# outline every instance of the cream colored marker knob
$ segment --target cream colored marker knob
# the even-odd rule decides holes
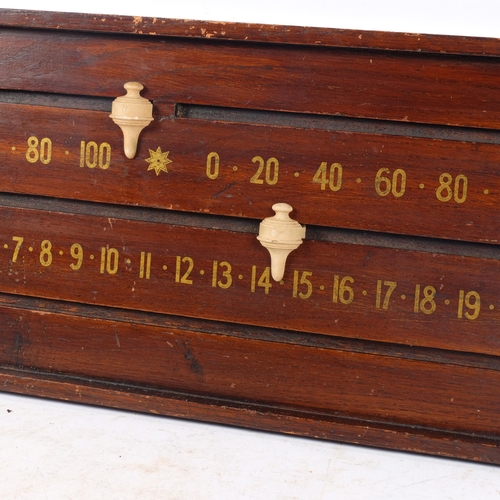
[[[124,151],[127,158],[131,159],[135,156],[137,147],[138,139],[141,132],[153,119],[152,113],[153,109],[152,103],[140,95],[140,91],[144,88],[143,85],[137,82],[129,82],[124,84],[124,88],[127,90],[127,94],[119,97],[114,100],[112,104],[112,111],[110,116],[114,122],[121,128],[124,138]]]
[[[306,228],[294,220],[289,217],[289,213],[293,210],[292,206],[285,203],[276,203],[272,207],[276,214],[272,217],[266,218],[260,223],[259,234],[257,238],[264,247],[269,251],[271,258],[271,275],[275,281],[280,281],[284,275],[286,261],[289,254],[294,250],[299,247],[305,237]]]

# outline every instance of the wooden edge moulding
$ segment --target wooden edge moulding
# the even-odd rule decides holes
[[[499,292],[500,182],[500,41],[491,39],[12,10],[0,8],[0,387],[5,391],[339,441],[500,464],[500,297]]]

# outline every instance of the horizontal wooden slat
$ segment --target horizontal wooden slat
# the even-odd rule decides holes
[[[3,207],[0,213],[0,290],[4,292],[70,301],[309,332],[345,337],[495,354],[500,354],[500,341],[495,333],[498,327],[500,309],[496,283],[499,260],[307,240],[290,255],[283,283],[275,283],[269,276],[269,255],[253,234],[93,216]]]
[[[301,223],[494,243],[500,240],[500,221],[497,214],[500,203],[500,178],[497,167],[500,145],[460,141],[236,123],[169,117],[150,126],[143,132],[137,157],[131,161],[124,156],[121,131],[104,112],[7,104],[0,105],[4,124],[0,126],[0,187],[2,191],[228,215],[263,219],[275,201],[285,201],[294,207],[294,215]]]
[[[500,75],[500,66],[488,58],[465,58],[415,53],[351,50],[336,48],[227,43],[222,41],[178,40],[172,38],[122,37],[64,32],[19,30],[4,28],[0,39],[1,71],[0,88],[112,97],[120,94],[123,82],[137,80],[147,87],[146,97],[155,101],[174,102],[334,115],[498,129],[500,121],[500,96],[496,88]]]
[[[380,424],[416,425],[444,431],[475,433],[498,438],[499,406],[496,389],[500,383],[500,371],[419,361],[231,337],[158,326],[131,324],[120,320],[119,314],[112,320],[93,319],[54,313],[25,310],[3,306],[0,310],[4,323],[1,335],[0,363],[4,366],[27,368],[96,380],[116,382],[127,385],[257,404],[359,419]]]
[[[104,32],[149,35],[264,42],[271,43],[343,47],[353,47],[375,49],[495,56],[500,55],[500,45],[497,39],[491,38],[369,31],[310,27],[288,26],[173,19],[165,19],[148,17],[108,15],[4,9],[0,9],[0,25],[5,26],[77,31]]]
[[[211,398],[181,394],[168,391],[157,391],[125,386],[121,384],[101,383],[78,378],[24,370],[0,369],[0,382],[2,390],[22,394],[117,408],[226,424],[330,440],[458,458],[493,463],[500,463],[498,439],[481,436],[460,435],[421,428],[417,426],[377,425],[373,422],[368,423],[358,420],[292,411],[231,401],[218,401]]]

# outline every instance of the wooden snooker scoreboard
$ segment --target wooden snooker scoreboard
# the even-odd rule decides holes
[[[492,39],[42,12],[0,9],[0,388],[6,391],[326,439],[500,464],[500,41]]]

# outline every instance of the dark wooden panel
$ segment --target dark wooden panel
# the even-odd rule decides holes
[[[499,463],[499,440],[481,435],[472,436],[422,428],[418,426],[411,427],[394,425],[383,426],[373,422],[302,412],[287,411],[273,407],[251,404],[247,402],[240,403],[166,391],[145,390],[137,387],[127,387],[122,384],[101,383],[78,378],[22,370],[0,369],[0,383],[3,390],[18,393],[89,404],[100,405],[151,413],[220,423],[345,442],[451,457],[494,463]]]
[[[121,132],[105,112],[4,104],[0,108],[4,124],[0,126],[0,186],[3,191],[229,215],[263,219],[273,201],[286,201],[294,207],[294,215],[301,223],[497,243],[500,232],[500,219],[496,216],[500,203],[500,179],[497,167],[500,145],[460,141],[233,123],[169,117],[150,126],[143,133],[138,154],[134,160],[127,160],[123,154]]]
[[[177,329],[123,322],[117,314],[113,321],[2,307],[0,311],[4,320],[1,338],[0,363],[5,366],[13,366],[159,389],[236,401],[244,401],[284,408],[355,418],[382,423],[393,423],[488,435],[498,437],[500,403],[494,388],[500,386],[500,371],[466,367],[278,343],[216,335]]]
[[[146,87],[145,97],[157,101],[327,114],[402,121],[491,128],[498,129],[500,121],[500,96],[497,90],[497,83],[500,77],[500,65],[488,58],[465,58],[414,53],[376,52],[332,48],[228,43],[222,41],[178,40],[170,38],[113,36],[3,29],[0,38],[0,53],[3,71],[0,76],[1,88],[114,97],[121,94],[121,84],[127,81],[141,81]]]
[[[5,9],[1,9],[0,26],[27,27],[59,30],[123,33],[150,36],[167,36],[264,42],[271,43],[360,48],[456,54],[495,56],[500,55],[500,45],[497,39],[477,37],[433,35],[427,34],[400,33],[309,27],[270,25],[208,21],[150,18],[152,17],[83,14]]]
[[[290,256],[284,280],[279,284],[269,278],[269,255],[252,234],[119,219],[4,207],[1,211],[0,230],[0,289],[4,292],[116,307],[320,333],[328,335],[498,354],[500,341],[494,333],[498,327],[500,307],[496,282],[500,262],[496,260],[308,240]]]

